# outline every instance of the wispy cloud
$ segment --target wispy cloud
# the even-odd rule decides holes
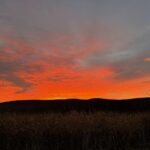
[[[102,89],[107,89],[109,94],[109,89],[117,91],[121,88],[116,89],[119,85],[120,81],[126,82],[129,89],[133,83],[131,81],[136,79],[137,80],[147,81],[150,74],[149,64],[150,50],[150,21],[149,17],[150,11],[150,1],[144,0],[128,0],[124,1],[116,0],[95,1],[87,0],[61,0],[29,0],[24,1],[12,0],[1,0],[0,3],[0,80],[3,81],[10,82],[12,87],[16,86],[21,90],[16,90],[18,96],[24,93],[34,96],[37,91],[35,90],[42,89],[41,94],[46,95],[50,94],[47,90],[43,90],[43,87],[58,90],[62,94],[70,90],[78,96],[81,96],[81,89],[84,89],[85,93],[90,93],[94,94],[99,93],[107,97],[107,94]],[[141,95],[144,95],[147,85],[146,83],[141,91]],[[67,90],[67,87],[68,86],[73,87]]]

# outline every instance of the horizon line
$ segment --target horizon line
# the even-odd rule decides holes
[[[131,98],[117,99],[102,98],[98,97],[94,97],[92,98],[60,98],[52,99],[54,98],[48,99],[18,99],[14,100],[16,99],[12,100],[5,100],[0,102],[1,103],[9,102],[24,101],[58,101],[62,100],[63,101],[72,100],[76,100],[85,101],[97,99],[105,100],[108,101],[106,100],[111,101],[111,100],[114,101],[112,100],[116,101],[120,101],[131,100],[146,99],[150,99],[150,97],[139,97]]]

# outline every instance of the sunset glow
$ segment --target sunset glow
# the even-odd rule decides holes
[[[123,1],[117,0],[95,1],[85,0],[81,1],[65,0],[60,1],[48,0],[28,0],[24,1],[12,0],[2,0],[0,3],[0,97],[1,101],[24,99],[54,99],[63,98],[91,98],[96,97],[120,99],[139,97],[150,97],[150,27],[149,10],[150,2],[145,0],[145,2],[131,0]]]

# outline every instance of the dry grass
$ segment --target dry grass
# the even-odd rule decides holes
[[[150,113],[141,113],[129,114],[121,113],[123,114],[109,112],[85,113],[72,112],[64,114],[59,113],[37,114],[0,114],[0,150],[69,150],[121,150],[143,150],[150,149]]]

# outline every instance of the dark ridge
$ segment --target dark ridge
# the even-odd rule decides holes
[[[83,111],[87,112],[104,111],[123,112],[143,112],[150,111],[150,98],[140,98],[124,100],[109,100],[97,98],[92,98],[94,99],[82,100],[78,99],[56,100],[27,100],[13,101],[0,103],[0,113],[10,113],[8,112],[15,113],[37,113],[58,112],[65,113],[71,111]]]

